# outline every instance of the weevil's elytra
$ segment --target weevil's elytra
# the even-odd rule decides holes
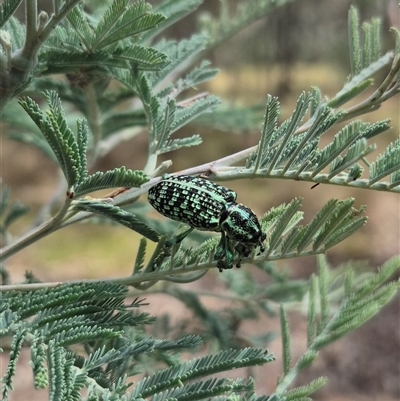
[[[189,225],[190,229],[167,242],[168,246],[180,242],[195,228],[199,230],[221,232],[221,240],[216,250],[215,257],[218,262],[219,269],[233,267],[233,242],[237,242],[236,250],[239,254],[239,262],[236,266],[240,267],[240,258],[249,256],[253,248],[257,246],[263,251],[262,244],[266,236],[262,231],[258,218],[249,208],[236,202],[237,193],[228,188],[198,177],[184,176],[171,176],[163,179],[149,190],[148,197],[150,204],[163,215],[172,219]]]
[[[185,223],[194,228],[205,231],[220,231],[220,226],[219,219],[224,209],[225,205],[235,201],[237,196],[235,192],[225,187],[213,183],[204,179],[188,176],[172,176],[161,181],[149,190],[148,197],[150,204],[160,213],[174,220]]]

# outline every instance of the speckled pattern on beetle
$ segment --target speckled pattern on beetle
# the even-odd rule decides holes
[[[235,191],[202,178],[182,175],[183,176],[166,176],[157,184],[149,190],[148,197],[150,204],[160,213],[169,218],[190,225],[189,229],[178,236],[168,241],[167,246],[171,246],[175,243],[179,243],[194,229],[209,231],[221,232],[221,239],[216,249],[215,256],[219,270],[232,268],[234,256],[233,243],[237,242],[235,249],[240,256],[236,266],[240,267],[241,258],[249,256],[254,248],[259,246],[262,253],[264,250],[263,245],[266,235],[262,230],[257,217],[252,210],[236,201],[237,195]]]

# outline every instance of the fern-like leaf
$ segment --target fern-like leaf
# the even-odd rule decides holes
[[[49,92],[45,92],[45,96],[51,109],[45,114],[33,100],[29,98],[21,99],[19,102],[41,131],[43,135],[53,151],[67,181],[68,187],[70,188],[79,183],[87,175],[86,158],[86,153],[88,129],[86,125],[83,121],[78,121],[78,139],[76,139],[74,134],[67,124],[61,105],[60,99],[54,90]]]
[[[101,44],[107,36],[109,36],[110,31],[114,29],[116,25],[121,18],[127,11],[128,1],[126,0],[117,0],[112,2],[108,9],[102,14],[100,18],[94,31],[95,40],[93,44],[94,48],[100,47]],[[146,5],[145,10],[142,10],[145,12],[150,10],[150,5]],[[141,1],[137,3],[141,3],[142,7],[146,4]]]
[[[157,139],[156,145],[156,149],[160,149],[163,145],[168,139],[174,129],[175,121],[176,107],[176,103],[174,99],[168,99],[166,103],[164,112],[163,116],[156,121],[155,131]],[[153,109],[156,112],[158,112],[158,107]],[[155,154],[155,148],[153,151]]]
[[[142,237],[140,241],[139,248],[137,252],[136,258],[133,271],[133,274],[140,272],[144,267],[144,262],[146,251],[147,246],[147,242],[146,238]]]
[[[392,59],[392,54],[388,52],[369,65],[364,68],[357,74],[352,77],[343,87],[327,104],[331,107],[338,107],[347,102],[363,91],[370,87],[373,83],[373,79],[369,78],[385,67],[391,63]]]
[[[174,127],[174,132],[187,124],[192,121],[200,115],[207,112],[211,112],[220,102],[219,98],[215,96],[210,95],[193,101],[188,104],[183,104],[178,106],[176,113],[176,123]]]
[[[322,149],[318,149],[318,145],[321,135],[346,115],[342,112],[335,112],[326,104],[315,104],[315,98],[309,99],[309,96],[319,96],[315,90],[313,95],[305,96],[301,95],[291,118],[276,127],[277,115],[279,111],[277,101],[271,98],[268,99],[262,134],[259,144],[249,156],[246,162],[245,169],[235,170],[235,175],[228,172],[224,174],[225,178],[241,175],[280,178],[289,178],[299,180],[304,180],[316,183],[327,183],[397,192],[400,191],[399,184],[400,177],[397,142],[389,146],[386,152],[374,163],[370,163],[364,158],[375,150],[375,145],[368,145],[368,140],[384,132],[390,128],[390,120],[383,120],[372,124],[353,121],[340,130],[331,142]],[[300,128],[298,125],[307,108],[311,103],[312,118]],[[369,180],[362,178],[364,161],[371,172]],[[391,176],[389,182],[380,181],[387,176]],[[323,172],[329,165],[329,173]],[[292,233],[292,240],[296,235]],[[291,244],[287,243],[288,250]]]
[[[322,255],[320,255],[317,260],[318,264],[318,282],[319,300],[320,322],[318,329],[318,335],[325,329],[328,322],[330,311],[329,298],[329,282],[328,284],[329,276],[329,266],[326,258]]]
[[[204,381],[198,381],[194,383],[190,383],[180,387],[179,386],[165,392],[156,394],[152,397],[152,400],[157,401],[179,400],[188,401],[198,399],[209,399],[219,395],[241,393],[250,391],[254,392],[254,384],[252,380],[246,383],[244,379],[230,380],[225,378],[221,379],[212,378]]]
[[[390,182],[393,187],[397,182],[395,173],[398,173],[400,170],[400,137],[393,143],[389,144],[385,152],[377,157],[376,161],[371,164],[370,169],[369,185],[372,185],[377,182],[381,179],[391,174]]]
[[[118,350],[114,349],[107,350],[105,345],[101,346],[103,347],[97,349],[95,352],[91,353],[85,361],[82,367],[83,370],[88,371],[95,369],[99,367],[112,361],[122,353]]]
[[[162,82],[165,82],[172,74],[177,75],[186,68],[189,64],[201,51],[205,49],[206,43],[206,38],[202,35],[197,34],[187,39],[179,41],[172,41],[162,40],[154,47],[159,51],[166,55],[170,62],[167,66],[158,72],[150,78],[153,88],[157,83],[158,85]]]
[[[85,46],[86,50],[92,51],[92,45],[94,41],[95,37],[94,36],[94,32],[92,28],[89,24],[85,15],[83,11],[80,7],[75,7],[68,13],[67,17],[68,21],[74,29],[80,40]]]
[[[7,21],[11,18],[16,10],[19,6],[21,4],[22,0],[4,0],[0,6],[0,29],[5,25]]]
[[[116,49],[112,54],[113,60],[120,60],[132,62],[137,63],[139,69],[154,70],[160,69],[165,66],[168,62],[167,58],[164,54],[153,48],[149,48],[139,45],[132,45],[120,49]]]
[[[252,132],[258,130],[260,120],[262,120],[264,111],[264,105],[260,104],[252,105],[247,107],[233,104],[221,104],[210,114],[200,116],[194,121],[198,125],[202,125],[208,127],[212,127],[212,129],[234,134],[246,132]]]
[[[291,347],[291,339],[289,325],[287,315],[282,303],[280,306],[280,320],[281,324],[282,346],[283,373],[285,375],[288,373],[291,367],[292,360]]]
[[[80,173],[79,181],[82,183],[86,180],[88,175],[87,162],[87,153],[89,134],[89,128],[86,120],[82,119],[77,119],[77,146],[79,159]]]
[[[178,108],[174,99],[169,99],[164,106],[160,98],[152,95],[148,86],[149,81],[145,78],[139,81],[140,85],[140,91],[144,96],[147,110],[153,128],[150,136],[150,152],[154,154],[162,154],[179,148],[185,146],[194,146],[201,143],[200,137],[197,135],[187,138],[173,140],[169,140],[170,136],[179,129],[203,113],[210,111],[219,103],[219,99],[213,96],[208,96],[193,100],[188,104],[182,104]]]
[[[325,223],[331,216],[332,210],[338,202],[336,199],[331,199],[315,216],[309,224],[305,228],[302,232],[296,244],[298,253],[300,253],[308,247],[312,242],[315,237],[315,235],[319,232],[321,228]]]
[[[267,255],[272,254],[278,247],[282,240],[282,236],[287,229],[293,218],[296,214],[301,204],[302,199],[296,198],[286,207],[284,211],[279,218],[276,223],[276,225],[269,239],[268,244],[268,248]],[[298,217],[301,218],[301,215]]]
[[[355,163],[360,160],[367,155],[371,153],[375,150],[375,146],[371,145],[367,146],[367,140],[363,138],[358,140],[352,145],[348,148],[348,152],[346,154],[343,158],[339,156],[330,164],[330,170],[328,175],[328,179],[332,179],[332,178],[350,167]]]
[[[77,284],[65,285],[58,288],[46,289],[20,294],[3,294],[3,299],[11,310],[17,312],[23,320],[49,308],[62,306],[66,303],[75,306],[74,303],[85,303],[85,301],[97,302],[111,298],[121,306],[126,296],[127,288],[121,285],[107,282],[108,283],[100,283],[96,285],[90,284]]]
[[[366,219],[357,215],[357,213],[352,211],[352,207],[354,203],[354,198],[349,199],[332,203],[332,207],[330,215],[316,237],[313,244],[313,249],[316,250],[323,246],[327,246],[330,242],[334,242],[332,239],[338,235],[338,228],[348,227],[348,224],[356,222],[362,226],[366,221]],[[319,218],[319,213],[316,217]],[[344,232],[340,234],[345,234],[345,229]]]
[[[176,139],[166,142],[162,149],[162,153],[167,153],[181,148],[186,147],[196,146],[202,143],[202,138],[198,135],[197,134],[190,137]]]
[[[178,93],[180,93],[184,90],[190,88],[195,88],[198,84],[206,82],[214,78],[219,71],[218,69],[214,68],[209,68],[210,62],[206,60],[203,60],[200,65],[200,66],[194,69],[182,79],[178,80],[177,84],[175,85],[178,90]]]
[[[262,133],[260,141],[257,148],[253,154],[251,155],[246,164],[246,167],[250,167],[254,162],[254,169],[256,172],[261,163],[262,155],[266,154],[271,143],[270,143],[276,131],[277,127],[277,122],[279,114],[279,103],[277,98],[270,95],[268,95],[267,105],[266,106],[265,117],[262,129]]]
[[[274,168],[279,167],[288,159],[293,152],[295,148],[299,143],[299,139],[294,136],[295,132],[305,115],[310,105],[312,98],[310,94],[302,93],[299,98],[295,109],[291,117],[287,120],[277,129],[276,126],[276,121],[279,110],[279,105],[276,99],[270,98],[268,100],[261,140],[255,152],[251,155],[246,164],[248,168],[266,168],[266,174],[269,174]]]
[[[154,230],[139,220],[138,220],[136,216],[131,213],[125,211],[117,206],[107,203],[94,200],[87,200],[83,199],[78,201],[75,205],[76,209],[82,210],[93,213],[98,213],[119,223],[135,231],[149,239],[155,242],[159,241],[159,234]]]
[[[313,349],[318,350],[334,341],[360,326],[376,314],[385,305],[391,301],[400,288],[400,283],[397,281],[392,281],[385,285],[381,286],[382,283],[379,271],[373,279],[368,278],[364,280],[348,292],[348,296],[344,299],[340,308],[328,323],[324,325],[325,329],[318,335],[312,345]],[[395,257],[386,263],[382,269],[386,272],[383,276],[385,279],[395,272],[399,268],[400,264],[399,258]]]
[[[57,333],[52,339],[56,345],[65,347],[66,346],[81,343],[86,343],[100,339],[105,340],[122,337],[123,331],[117,331],[111,328],[103,328],[98,326],[94,326],[86,327],[78,326],[80,327],[73,328]]]
[[[17,326],[15,330],[11,344],[10,351],[9,362],[5,373],[1,380],[3,384],[2,393],[3,400],[7,400],[9,391],[13,389],[13,377],[16,372],[16,366],[19,359],[25,335],[28,333],[22,321]]]
[[[85,386],[87,377],[85,373],[76,374],[76,370],[74,366],[74,359],[68,356],[67,351],[62,347],[58,345],[53,341],[50,341],[48,345],[48,360],[50,385],[49,392],[49,399],[52,401],[61,401],[63,400],[80,401],[80,391]]]
[[[66,388],[65,377],[64,371],[66,362],[66,350],[55,342],[51,341],[48,345],[48,359],[47,357],[49,368],[48,366],[49,376],[49,399],[52,401],[60,401],[64,400],[65,392]]]
[[[46,350],[43,338],[36,336],[33,341],[31,345],[31,358],[32,366],[34,377],[34,383],[35,389],[44,388],[48,387],[48,376],[46,367],[45,362],[46,364]]]
[[[347,125],[343,128],[335,135],[334,140],[319,152],[318,162],[313,170],[312,176],[316,175],[327,166],[331,163],[360,136],[360,130],[363,124],[359,121],[354,121]]]
[[[19,99],[20,104],[29,115],[37,126],[42,132],[44,136],[54,153],[57,159],[60,163],[60,165],[63,160],[63,150],[56,136],[53,131],[51,126],[44,113],[40,108],[39,105],[29,98]]]
[[[353,208],[354,199],[349,199],[344,201],[330,200],[307,226],[298,225],[304,214],[298,210],[301,204],[301,199],[295,199],[288,205],[282,205],[269,211],[269,212],[259,220],[263,231],[267,236],[265,253],[253,254],[247,258],[241,258],[242,262],[253,262],[270,261],[301,256],[317,255],[326,251],[349,236],[364,225],[367,219],[363,215],[363,207],[358,210]],[[173,248],[169,256],[163,255],[160,250],[140,275],[141,281],[151,280],[151,271],[156,271],[159,279],[163,279],[180,282],[187,279],[187,283],[205,271],[203,269],[217,266],[217,262],[213,258],[220,239],[216,236],[193,249],[187,250],[181,246]],[[134,277],[139,278],[139,272],[134,272]]]
[[[307,325],[307,346],[310,347],[316,336],[317,332],[317,311],[316,313],[317,301],[317,276],[313,273],[310,278],[308,301]]]
[[[298,387],[290,390],[286,393],[285,394],[286,401],[297,401],[305,399],[304,397],[308,397],[307,396],[312,394],[327,384],[328,381],[326,377],[321,377],[319,378],[314,380],[308,384],[304,386]]]
[[[86,170],[82,172],[81,160],[86,158],[86,153],[81,153],[87,149],[80,149],[77,142],[74,134],[67,124],[64,113],[61,106],[61,100],[56,92],[52,91],[50,92],[45,92],[44,94],[50,106],[50,111],[47,113],[49,121],[53,131],[56,135],[58,141],[62,147],[63,153],[62,168],[66,177],[68,185],[70,187],[79,182],[82,174],[86,174]]]
[[[152,29],[165,20],[165,16],[159,13],[151,13],[151,6],[143,1],[139,1],[129,6],[127,0],[114,2],[108,10],[103,15],[96,28],[95,34],[96,36],[95,46],[98,48],[103,48],[109,45],[129,37],[133,37]]]
[[[90,67],[93,73],[98,72],[113,77],[113,73],[104,69],[106,68],[113,68],[126,69],[130,68],[128,63],[132,63],[140,69],[149,70],[157,70],[162,68],[167,62],[166,58],[163,54],[152,48],[148,48],[138,45],[130,45],[122,48],[118,48],[112,52],[104,50],[98,50],[91,53],[82,52],[81,49],[67,50],[64,45],[57,48],[53,48],[39,54],[40,68],[40,73],[48,75],[59,73],[70,73],[82,67]]]
[[[360,35],[359,28],[360,23],[357,8],[351,7],[349,11],[349,16],[348,20],[349,28],[349,46],[351,58],[351,70],[353,76],[360,72],[362,65],[362,52]]]
[[[258,364],[263,364],[275,360],[275,357],[266,350],[251,348],[246,348],[239,350],[228,350],[198,358],[183,364],[159,371],[152,376],[146,377],[137,383],[135,388],[132,393],[132,399],[146,398],[154,394],[159,393],[177,385],[180,382],[185,383],[202,377],[208,375],[227,370]]]
[[[102,189],[120,187],[139,187],[149,180],[148,176],[140,170],[132,170],[121,167],[105,172],[96,172],[95,174],[88,176],[75,187],[75,195],[79,196]]]

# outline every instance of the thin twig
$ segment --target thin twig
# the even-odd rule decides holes
[[[55,231],[60,224],[62,220],[66,214],[72,201],[72,200],[67,197],[62,207],[56,215],[51,219],[40,226],[30,231],[24,236],[20,238],[13,243],[5,247],[0,250],[0,262],[1,262],[33,243]]]

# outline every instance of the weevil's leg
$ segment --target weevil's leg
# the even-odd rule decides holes
[[[218,260],[217,265],[220,273],[225,269],[229,269],[233,267],[233,252],[231,246],[230,241],[223,230],[221,233],[221,238],[216,250],[214,257],[214,260]]]
[[[265,251],[264,242],[266,239],[266,234],[264,233],[262,233],[259,243],[259,247],[260,253],[263,253]]]
[[[235,249],[238,253],[239,258],[237,263],[235,267],[239,268],[241,267],[241,263],[242,257],[247,257],[249,256],[251,252],[251,248],[243,244],[240,243],[235,246]]]
[[[219,261],[218,259],[217,266],[218,268],[220,273],[225,269],[225,265],[224,261],[220,259]]]
[[[236,267],[239,268],[241,267],[242,254],[243,256],[245,249],[244,245],[239,243],[235,247],[236,252],[237,250],[238,256],[238,262],[236,263]]]
[[[194,228],[190,227],[189,229],[176,236],[173,237],[167,241],[166,240],[165,247],[165,248],[169,248],[173,246],[174,244],[178,244],[183,241],[184,238],[193,231]]]
[[[228,238],[226,242],[225,257],[225,269],[232,269],[233,267],[233,263],[234,253],[232,248],[231,243],[229,239]]]
[[[226,244],[226,236],[224,232],[222,230],[221,235],[221,237],[216,249],[214,256],[214,260],[222,260],[225,254]]]

